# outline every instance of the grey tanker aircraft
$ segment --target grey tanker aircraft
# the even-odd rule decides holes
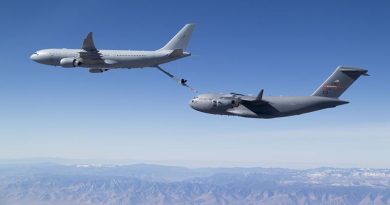
[[[31,55],[31,59],[36,62],[43,64],[55,66],[60,66],[66,68],[71,68],[80,67],[89,69],[89,72],[94,73],[101,73],[110,69],[123,68],[129,69],[133,68],[156,67],[163,71],[158,65],[186,57],[191,55],[186,49],[191,37],[193,31],[195,27],[193,24],[186,24],[165,46],[157,50],[153,51],[116,50],[98,50],[95,46],[91,31],[85,38],[81,49],[46,49],[40,50]],[[181,79],[180,83],[185,84],[185,80]]]
[[[362,75],[368,75],[366,70],[358,68],[339,66],[327,80],[310,96],[263,96],[264,90],[261,90],[257,96],[249,96],[236,93],[224,94],[202,94],[195,97],[189,103],[192,108],[198,111],[211,114],[238,116],[252,118],[272,118],[283,117],[302,114],[306,113],[334,107],[349,103],[349,102],[338,99],[350,85]]]

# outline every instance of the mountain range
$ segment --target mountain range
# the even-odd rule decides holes
[[[336,205],[341,204],[350,205],[390,205],[390,169],[361,169],[357,168],[343,169],[326,167],[314,169],[301,170],[270,168],[204,168],[192,169],[181,167],[142,164],[128,165],[91,165],[87,164],[71,165],[63,165],[51,163],[42,163],[38,164],[0,164],[0,205],[39,204],[74,204],[78,205],[103,204],[111,205],[134,204],[249,204],[272,205],[318,205],[323,204]]]

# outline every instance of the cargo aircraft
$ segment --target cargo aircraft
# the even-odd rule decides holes
[[[250,118],[272,118],[283,117],[302,114],[329,108],[333,108],[337,106],[349,103],[350,102],[338,99],[349,86],[362,75],[368,75],[367,70],[358,68],[351,67],[339,66],[327,80],[309,96],[264,96],[264,90],[262,89],[257,96],[249,96],[236,93],[224,94],[202,94],[195,97],[189,102],[190,106],[194,109],[201,112],[211,114],[238,116]]]

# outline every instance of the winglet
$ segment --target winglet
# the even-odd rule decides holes
[[[257,96],[256,99],[256,101],[262,101],[263,93],[264,93],[264,89],[261,89],[261,90]]]
[[[95,51],[97,50],[94,44],[93,39],[93,34],[94,33],[90,32],[89,33],[85,39],[84,40],[82,48],[83,49],[87,51]]]

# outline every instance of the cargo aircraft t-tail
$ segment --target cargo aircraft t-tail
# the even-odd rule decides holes
[[[195,97],[190,101],[190,106],[194,109],[198,111],[211,114],[228,115],[238,116],[252,118],[272,118],[283,117],[302,114],[328,108],[332,108],[349,102],[338,99],[350,85],[362,75],[368,76],[367,70],[350,67],[339,66],[327,80],[310,96],[263,96],[264,90],[261,90],[257,96],[248,96],[236,93],[224,94],[202,94]]]
[[[81,49],[48,49],[40,50],[31,55],[31,59],[39,63],[56,66],[61,66],[65,68],[71,68],[80,67],[89,69],[89,72],[94,73],[101,73],[110,69],[123,68],[129,69],[132,68],[136,68],[155,67],[160,68],[159,65],[182,58],[192,55],[186,50],[195,26],[192,24],[186,24],[164,47],[154,51],[113,50],[98,50],[95,46],[91,31],[85,38]],[[181,79],[181,84],[185,84],[185,80]]]

